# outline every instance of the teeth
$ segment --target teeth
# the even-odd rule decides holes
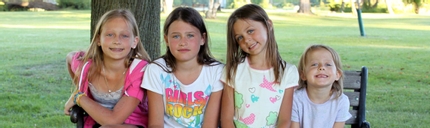
[[[249,48],[250,49],[255,46],[256,46],[257,43],[252,44]]]
[[[315,77],[320,78],[325,78],[329,76],[325,75],[318,75]]]

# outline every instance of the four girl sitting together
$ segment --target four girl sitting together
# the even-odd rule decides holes
[[[89,116],[84,117],[85,127],[202,127],[206,128],[225,127],[292,127],[296,128],[329,127],[343,127],[346,120],[350,119],[348,97],[342,93],[342,82],[343,76],[340,57],[332,48],[322,45],[313,45],[306,49],[301,58],[297,69],[293,64],[287,62],[281,58],[274,35],[273,23],[262,8],[253,4],[248,4],[234,11],[228,19],[227,28],[227,59],[225,65],[212,56],[209,47],[209,35],[203,19],[199,13],[192,8],[179,7],[169,14],[164,24],[163,35],[166,45],[166,53],[152,62],[140,41],[136,21],[130,11],[118,9],[110,11],[103,15],[97,25],[95,33],[88,51],[80,51],[68,53],[67,59],[69,72],[77,89],[70,97],[65,106],[64,112],[68,115],[72,106],[77,105],[83,108]]]

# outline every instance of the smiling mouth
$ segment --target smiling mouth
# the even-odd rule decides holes
[[[108,48],[111,50],[115,52],[120,52],[124,50],[124,48]]]
[[[255,43],[248,47],[248,49],[251,49],[255,47],[258,43],[257,41],[256,43]]]
[[[327,75],[320,74],[318,75],[314,76],[317,78],[327,78],[329,76]]]

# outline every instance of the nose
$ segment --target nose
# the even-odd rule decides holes
[[[121,41],[120,37],[116,37],[113,41],[115,41],[113,43],[117,45],[121,44],[121,43],[120,39]]]
[[[324,66],[319,66],[319,70],[325,70]]]
[[[251,38],[250,37],[245,35],[244,38],[245,39],[245,43],[250,43],[251,42]]]
[[[187,45],[187,41],[185,40],[180,40],[179,45],[180,46],[186,46]]]

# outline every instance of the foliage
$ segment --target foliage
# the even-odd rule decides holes
[[[233,3],[232,1],[228,7],[229,8],[238,8],[246,4],[247,4],[245,0],[233,0]]]
[[[260,1],[262,2],[258,3],[261,7],[266,9],[271,8],[272,8],[272,6],[269,2],[269,0],[262,0]]]
[[[195,5],[205,5],[207,6],[209,1],[207,0],[173,0],[173,6],[187,6],[191,7]]]
[[[76,9],[81,10],[90,9],[91,7],[91,0],[58,0],[59,7],[65,9]]]
[[[360,37],[356,17],[310,16],[299,15],[295,13],[281,12],[269,12],[269,17],[273,20],[275,35],[282,58],[289,63],[297,65],[300,55],[309,44],[325,44],[334,48],[341,56],[344,70],[358,70],[362,66],[368,66],[369,74],[366,117],[373,127],[378,128],[388,127],[393,128],[413,127],[411,128],[426,127],[430,122],[430,89],[430,67],[424,62],[430,62],[428,55],[430,48],[429,36],[430,32],[430,16],[410,15],[394,16],[383,14],[364,14],[363,21],[367,37]],[[74,127],[67,116],[63,114],[64,104],[70,94],[72,87],[65,65],[65,55],[69,52],[75,50],[85,50],[89,44],[90,10],[74,10],[70,11],[22,12],[0,12],[0,30],[2,31],[0,51],[0,96],[0,128],[19,127],[60,127],[70,128]],[[217,19],[205,19],[210,36],[210,46],[212,54],[219,60],[225,63],[226,49],[226,22],[230,12],[218,12]],[[166,15],[162,15],[161,25],[165,21]],[[161,50],[165,50],[165,46],[161,43]]]
[[[279,8],[289,8],[294,6],[294,4],[292,3],[286,1],[288,0],[284,0],[284,1],[278,4],[276,4],[276,7]]]

